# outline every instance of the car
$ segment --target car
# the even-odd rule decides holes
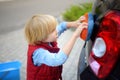
[[[95,0],[91,13],[88,13],[88,32],[87,37],[85,41],[85,45],[84,45],[80,54],[80,56],[78,66],[78,76],[77,74],[78,80],[120,80],[120,4],[119,6],[120,0]],[[90,17],[91,19],[89,19]],[[92,15],[92,18],[91,17]]]

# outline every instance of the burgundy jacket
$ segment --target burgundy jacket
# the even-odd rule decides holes
[[[49,51],[49,52],[56,53],[59,51],[59,47],[58,49],[57,44],[58,43],[54,42],[52,43],[52,47],[49,46],[48,43],[44,43],[37,45],[29,45],[28,47],[27,62],[27,80],[57,80],[61,79],[62,80],[61,76],[62,70],[62,65],[60,66],[53,67],[45,65],[45,64],[40,65],[42,66],[35,66],[33,63],[32,56],[34,51],[39,48],[43,48]]]

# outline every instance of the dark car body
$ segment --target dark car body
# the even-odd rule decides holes
[[[120,80],[120,4],[119,6],[120,0],[95,0],[94,4],[93,5],[92,13],[94,20],[94,24],[90,38],[86,43],[82,49],[81,53],[80,54],[79,62],[78,67],[78,80]],[[95,47],[97,47],[100,51],[98,51],[98,53],[100,53],[101,50],[101,54],[100,55],[95,51],[94,50]],[[96,67],[100,69],[97,71]],[[91,65],[91,61],[95,63],[93,63]],[[98,66],[99,64],[100,66],[99,68]],[[97,67],[96,66],[97,64]]]

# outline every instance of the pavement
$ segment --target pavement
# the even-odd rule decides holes
[[[26,59],[27,55],[26,57],[27,49],[27,43],[24,36],[24,29],[25,28],[21,29],[5,34],[0,35],[0,55],[1,53],[0,58],[0,63],[2,63],[10,61],[15,61],[17,60],[21,62],[20,74],[21,80],[26,80],[26,61],[27,61]],[[77,70],[78,62],[80,54],[81,49],[83,45],[84,41],[79,38],[78,38],[71,52],[71,54],[70,54],[68,59],[67,60],[63,65],[63,72],[62,74],[63,80],[77,80]],[[73,32],[72,30],[68,30],[66,31],[62,34],[61,35],[58,39],[58,45],[60,48],[68,41],[71,36]],[[22,26],[24,26],[23,24]]]

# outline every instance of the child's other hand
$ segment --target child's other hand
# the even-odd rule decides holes
[[[85,14],[84,16],[81,16],[78,20],[74,21],[73,25],[75,25],[73,26],[77,28],[81,23],[86,22],[87,22],[87,18]]]
[[[79,18],[79,21],[80,23],[84,22],[88,22],[88,15],[86,14],[84,15]]]
[[[72,27],[76,28],[82,24],[80,23],[86,22],[87,24],[88,20],[88,14],[86,13],[85,15],[81,16],[78,20],[70,22],[67,23],[67,27],[69,28]]]
[[[88,27],[88,24],[85,22],[84,22],[80,24],[75,31],[74,34],[75,37],[79,37],[81,32],[82,32],[83,29]]]

